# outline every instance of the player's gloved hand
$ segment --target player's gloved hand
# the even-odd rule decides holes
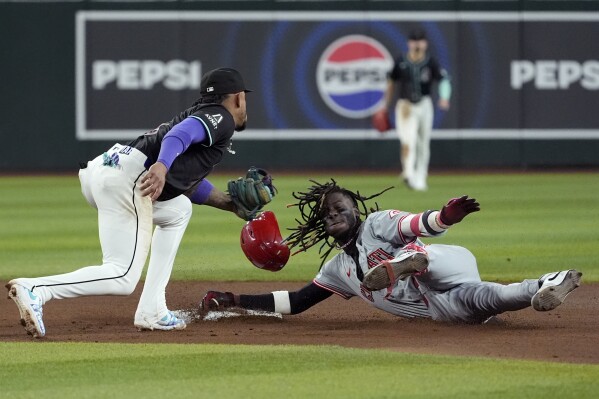
[[[260,168],[250,167],[245,178],[241,177],[235,180],[230,180],[227,185],[228,192],[235,207],[237,215],[244,220],[249,221],[255,218],[265,205],[271,201],[275,195],[277,191],[272,182],[273,178],[266,170]]]
[[[235,306],[235,298],[234,294],[230,292],[208,291],[204,296],[200,304],[200,309],[204,311],[223,309],[229,308]]]
[[[383,108],[375,113],[372,117],[372,125],[378,132],[383,133],[391,129],[391,125],[388,112],[385,108]]]
[[[442,209],[439,216],[441,222],[446,225],[452,225],[462,221],[464,217],[473,212],[476,212],[480,210],[480,204],[474,198],[470,198],[466,195],[460,197],[451,199]]]

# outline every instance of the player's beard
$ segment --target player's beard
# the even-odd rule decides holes
[[[241,125],[237,125],[235,128],[236,133],[237,132],[240,132],[246,129],[247,125],[247,121],[244,121]]]

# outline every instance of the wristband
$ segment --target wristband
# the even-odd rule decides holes
[[[274,309],[275,313],[287,314],[291,314],[291,308],[289,296],[289,291],[273,291],[272,294],[274,298]]]
[[[191,202],[198,205],[201,205],[205,203],[214,187],[212,183],[208,179],[203,179],[198,185],[193,193],[190,197]]]

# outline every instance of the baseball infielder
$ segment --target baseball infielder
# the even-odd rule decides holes
[[[135,314],[134,325],[141,329],[173,330],[186,328],[185,322],[167,309],[165,292],[178,248],[192,213],[192,203],[208,205],[237,213],[236,207],[229,196],[213,187],[206,177],[230,147],[233,131],[242,131],[246,125],[246,88],[239,72],[228,68],[221,68],[206,73],[201,80],[201,99],[170,121],[125,145],[115,144],[103,154],[83,165],[79,173],[82,191],[85,198],[98,212],[99,233],[103,256],[102,265],[87,267],[65,274],[36,278],[18,278],[8,282],[9,297],[13,299],[18,307],[22,323],[28,333],[38,338],[45,335],[42,307],[49,300],[95,295],[130,295],[139,280],[151,245],[152,250],[143,291]]]
[[[466,196],[453,199],[439,211],[431,210],[416,214],[398,210],[374,211],[362,222],[359,216],[368,214],[363,202],[366,198],[340,187],[334,182],[323,185],[317,185],[309,192],[299,196],[303,222],[287,241],[290,246],[298,246],[305,249],[330,236],[333,240],[332,245],[342,250],[323,266],[312,282],[296,292],[280,291],[262,295],[239,295],[210,291],[203,297],[202,306],[206,309],[236,306],[248,309],[272,311],[284,314],[300,313],[335,293],[346,299],[357,296],[371,305],[392,314],[409,318],[420,317],[453,322],[481,323],[502,312],[519,310],[532,305],[538,311],[551,310],[561,304],[566,296],[580,284],[581,272],[570,270],[546,274],[540,278],[507,285],[481,281],[474,255],[465,248],[453,245],[425,244],[419,238],[443,235],[449,227],[461,221],[465,216],[480,209],[476,201]],[[363,211],[359,211],[359,202],[363,205]]]
[[[450,105],[451,85],[447,72],[441,68],[436,60],[427,53],[428,44],[424,31],[420,30],[414,30],[409,34],[408,43],[408,51],[406,55],[400,55],[395,61],[393,69],[389,72],[387,89],[385,95],[385,111],[389,108],[395,92],[395,86],[399,87],[399,97],[395,107],[396,130],[401,144],[400,156],[402,164],[402,177],[405,183],[412,189],[422,191],[427,190],[427,180],[430,155],[430,140],[433,123],[434,109],[431,97],[431,89],[433,82],[438,81],[439,109],[448,110]]]

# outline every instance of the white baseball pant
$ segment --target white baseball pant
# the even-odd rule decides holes
[[[413,103],[404,99],[397,100],[395,111],[396,125],[396,130],[401,144],[400,155],[402,166],[402,175],[410,187],[417,190],[427,190],[427,185],[428,169],[430,157],[430,141],[433,123],[434,109],[431,96],[424,96],[419,102]]]
[[[44,303],[52,299],[59,299],[98,295],[128,295],[133,292],[140,278],[151,246],[152,251],[143,290],[136,313],[136,319],[142,313],[147,317],[159,320],[167,314],[165,292],[178,248],[192,213],[192,207],[189,199],[182,195],[167,201],[152,203],[150,199],[141,195],[138,185],[146,170],[144,166],[147,157],[136,149],[116,144],[106,153],[110,157],[117,153],[119,160],[117,165],[104,165],[104,159],[101,155],[88,163],[88,167],[79,171],[82,192],[88,203],[98,210],[99,235],[103,256],[102,265],[89,266],[69,273],[37,278],[19,278],[18,282],[38,294]],[[152,223],[157,226],[152,237]]]
[[[482,322],[495,315],[508,311],[514,311],[529,307],[533,296],[538,290],[538,280],[525,280],[519,283],[505,284],[481,281],[475,257],[468,249],[459,246],[438,244],[432,244],[425,247],[429,257],[429,266],[427,272],[415,277],[419,285],[419,290],[427,300],[432,318],[436,320],[470,322]]]

